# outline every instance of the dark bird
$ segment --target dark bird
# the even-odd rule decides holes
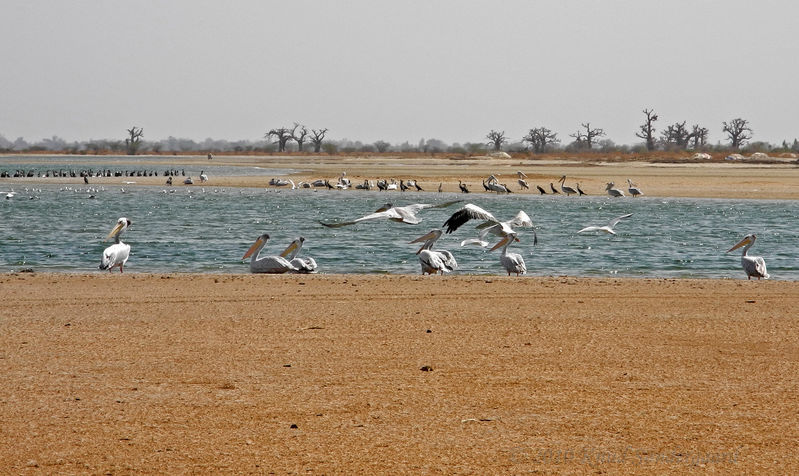
[[[470,191],[468,189],[466,184],[462,183],[463,182],[459,180],[459,187],[462,193],[470,193]]]
[[[541,186],[537,185],[536,186],[541,195],[546,194],[546,192]]]
[[[579,183],[576,183],[576,187],[578,192],[580,196],[583,195],[588,195],[580,188]]]
[[[551,190],[553,194],[560,194],[560,192],[555,188],[553,183],[551,182],[550,184]]]

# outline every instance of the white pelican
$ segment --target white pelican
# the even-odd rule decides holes
[[[562,192],[568,196],[572,194],[578,194],[578,193],[574,188],[567,186],[565,186],[566,175],[563,175],[559,181],[561,184],[560,188]]]
[[[507,221],[501,222],[497,219],[489,212],[474,204],[468,203],[448,218],[442,226],[447,227],[446,233],[451,233],[470,220],[475,219],[484,221],[477,227],[480,231],[479,239],[468,239],[461,242],[461,246],[468,244],[477,244],[483,247],[489,246],[484,238],[490,233],[496,236],[506,236],[511,233],[515,233],[513,227],[533,227],[533,223],[530,218],[524,211],[520,210],[514,218]],[[534,238],[534,244],[537,244],[537,235],[534,228],[533,228]]]
[[[758,278],[758,280],[762,278],[769,279],[769,275],[767,271],[766,264],[762,257],[750,256],[748,255],[748,251],[753,245],[757,238],[755,234],[750,234],[745,236],[742,240],[727,251],[730,252],[745,245],[743,249],[741,261],[742,262],[742,266],[749,280],[753,276]]]
[[[457,200],[436,205],[426,204],[413,204],[402,207],[395,207],[389,203],[385,204],[373,213],[359,218],[352,221],[337,223],[325,223],[320,221],[319,223],[326,227],[335,228],[351,225],[363,221],[375,219],[387,218],[393,221],[409,224],[417,224],[422,221],[417,215],[421,210],[429,208],[444,208],[461,201]]]
[[[297,256],[302,248],[305,240],[306,239],[301,236],[292,241],[286,249],[281,255],[285,257],[297,270],[298,273],[315,273],[318,267],[316,262],[312,257],[301,258]]]
[[[131,221],[124,217],[120,217],[115,226],[107,236],[106,239],[114,238],[115,243],[104,250],[99,267],[99,269],[104,270],[108,269],[110,273],[114,267],[118,266],[121,274],[123,271],[123,267],[129,257],[130,251],[130,245],[123,243],[120,239],[120,234],[124,231],[131,225]]]
[[[191,177],[188,177],[182,182],[187,185],[193,184],[193,181]]]
[[[623,197],[625,196],[624,192],[618,189],[614,188],[615,185],[614,182],[608,182],[606,186],[606,190],[609,196],[614,197]]]
[[[200,176],[201,183],[204,183],[208,181],[208,175],[203,172],[205,171],[201,171]]]
[[[520,241],[517,237],[516,233],[511,233],[507,235],[490,250],[493,251],[500,247],[504,247],[499,261],[508,273],[508,277],[513,272],[515,272],[517,276],[526,273],[526,266],[521,255],[516,253],[507,253],[508,246],[514,241]]]
[[[454,271],[458,266],[457,262],[451,252],[444,250],[432,250],[433,246],[442,234],[442,230],[438,229],[433,229],[432,231],[410,242],[411,243],[423,242],[422,246],[416,253],[420,261],[422,274],[436,274],[439,272],[443,273]]]
[[[614,228],[618,223],[618,222],[633,215],[631,214],[626,214],[617,217],[609,221],[607,225],[601,226],[589,226],[582,229],[577,232],[578,233],[588,232],[595,231],[599,231],[614,235],[616,234]]]
[[[259,236],[254,243],[243,256],[242,259],[252,256],[250,263],[250,271],[254,273],[266,273],[279,274],[291,271],[297,271],[297,268],[288,261],[285,257],[286,251],[277,256],[268,256],[258,259],[258,255],[269,239],[269,235],[265,233]]]
[[[640,195],[644,194],[640,188],[638,188],[629,178],[627,179],[628,185],[628,191],[634,198]]]
[[[510,189],[504,184],[500,184],[494,180],[495,181],[483,182],[483,185],[486,191],[493,191],[497,193],[511,193]]]

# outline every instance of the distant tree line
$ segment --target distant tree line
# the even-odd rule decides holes
[[[526,134],[517,140],[507,137],[504,131],[489,130],[484,141],[448,144],[438,139],[421,139],[415,143],[406,142],[393,144],[383,140],[367,143],[347,139],[331,140],[327,138],[328,128],[311,128],[296,122],[290,127],[275,127],[266,131],[261,141],[243,140],[236,141],[207,139],[203,141],[172,137],[156,141],[145,140],[143,128],[135,126],[127,130],[124,139],[110,140],[68,141],[56,136],[31,143],[20,137],[11,142],[0,133],[0,152],[64,152],[76,154],[170,154],[204,152],[225,153],[275,153],[310,152],[307,147],[313,147],[313,153],[335,154],[340,153],[448,153],[469,155],[482,154],[492,151],[525,152],[537,154],[555,152],[645,153],[655,151],[702,151],[799,152],[799,140],[784,141],[779,145],[752,141],[754,133],[748,121],[742,118],[736,118],[722,123],[721,131],[725,134],[727,143],[708,144],[709,129],[698,124],[689,125],[685,120],[659,126],[659,116],[652,108],[645,108],[642,122],[635,134],[643,142],[633,145],[618,145],[606,137],[605,131],[589,122],[582,123],[576,131],[568,135],[572,140],[564,145],[556,132],[544,126],[531,127]]]

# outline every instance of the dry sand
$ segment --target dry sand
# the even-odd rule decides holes
[[[404,276],[98,275],[0,274],[0,474],[257,473],[474,473],[630,473],[681,474],[698,470],[721,474],[790,474],[799,472],[799,283],[734,280],[669,280]],[[792,164],[688,163],[592,163],[514,159],[295,157],[217,157],[212,164],[290,168],[294,181],[337,177],[344,170],[353,182],[379,178],[415,178],[428,190],[457,191],[458,179],[478,190],[487,174],[499,174],[515,191],[515,170],[525,171],[531,184],[547,185],[564,174],[591,194],[604,194],[604,182],[634,179],[649,196],[799,199],[799,168]],[[268,177],[212,177],[207,186],[267,186]],[[94,184],[116,185],[125,180],[163,186],[163,177],[91,179]],[[204,166],[206,159],[182,157],[164,160],[164,165]],[[62,183],[83,184],[81,179],[57,179]],[[55,184],[56,179],[24,179]]]
[[[122,275],[0,274],[0,369],[0,474],[259,473],[296,474],[457,473],[488,474],[628,473],[683,474],[697,470],[720,474],[796,474],[799,470],[799,325],[799,283],[734,280],[675,280],[406,276]]]

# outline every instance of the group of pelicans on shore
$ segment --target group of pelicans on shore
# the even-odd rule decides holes
[[[502,249],[499,262],[509,276],[514,273],[518,276],[526,273],[527,268],[522,255],[508,251],[509,245],[520,241],[516,228],[533,228],[533,245],[537,245],[538,239],[532,220],[522,209],[511,220],[501,221],[479,206],[467,203],[451,215],[442,226],[412,240],[408,244],[423,243],[416,252],[423,274],[444,274],[457,270],[458,264],[451,251],[435,248],[435,244],[444,233],[452,233],[470,221],[479,221],[477,237],[463,240],[460,246],[473,245],[488,248],[490,235],[500,239],[488,251]],[[270,238],[269,233],[260,234],[241,259],[250,258],[250,271],[254,273],[315,273],[319,267],[313,258],[298,256],[306,239],[301,236],[292,241],[281,253],[275,255],[259,256]],[[419,212],[431,208],[445,208],[462,201],[456,200],[435,205],[429,204],[413,204],[400,207],[387,204],[372,213],[350,221],[332,223],[318,222],[329,228],[337,228],[377,219],[385,219],[411,225],[420,223]],[[105,240],[114,238],[114,244],[104,250],[99,268],[110,271],[117,266],[121,272],[130,255],[130,245],[122,242],[120,236],[131,224],[131,220],[121,216]],[[748,278],[769,279],[764,258],[747,255],[757,238],[756,234],[749,234],[731,248],[727,252],[743,247],[741,263]],[[614,227],[622,220],[629,218],[633,214],[626,214],[614,218],[605,225],[585,227],[576,233],[601,232],[615,235]]]
[[[291,179],[271,178],[269,182],[269,186],[280,187],[288,187],[292,189],[313,188],[323,188],[345,190],[352,188],[360,190],[399,191],[425,191],[416,179],[378,179],[374,181],[366,179],[362,182],[354,185],[344,171],[334,183],[327,179],[318,179],[311,181],[303,181],[296,183]],[[574,187],[566,184],[566,174],[558,180],[559,188],[555,186],[553,181],[549,183],[549,193],[543,186],[535,185],[540,195],[552,194],[577,195],[589,195],[576,182]],[[505,183],[500,183],[498,174],[493,174],[482,180],[482,186],[485,192],[506,193],[513,193],[512,189]],[[608,195],[614,197],[625,197],[624,191],[616,187],[615,182],[607,182],[605,190]],[[517,171],[517,182],[521,190],[530,190],[530,185],[527,180],[527,175],[521,171]],[[634,198],[644,194],[641,188],[628,178],[628,193]],[[461,193],[471,193],[469,186],[460,179],[458,185]],[[443,181],[438,184],[438,192],[443,192]]]

